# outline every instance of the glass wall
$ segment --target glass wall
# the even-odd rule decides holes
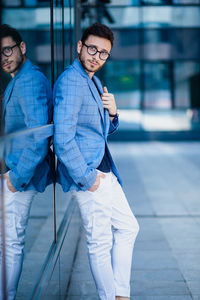
[[[111,1],[89,1],[82,7],[82,27],[86,27],[94,21],[98,20],[111,27],[115,34],[115,42],[112,50],[110,62],[105,66],[104,71],[100,72],[100,76],[103,81],[109,88],[115,92],[119,108],[124,109],[159,109],[163,110],[180,109],[187,109],[195,106],[200,107],[200,100],[191,100],[196,96],[192,94],[191,84],[195,87],[199,94],[200,90],[195,84],[199,75],[200,49],[200,4],[199,0],[160,0],[120,1],[115,0]]]
[[[47,96],[47,87],[40,94],[32,98],[31,92],[27,91],[27,96],[25,100],[26,84],[22,84],[22,88],[17,91],[17,84],[22,81],[20,76],[12,78],[9,74],[1,72],[1,97],[3,101],[4,112],[0,114],[3,121],[1,128],[0,147],[1,173],[1,197],[1,233],[0,237],[1,243],[1,263],[0,290],[3,290],[2,284],[9,284],[5,277],[11,271],[5,269],[5,258],[9,259],[9,248],[6,243],[9,238],[9,222],[11,208],[16,215],[25,209],[25,196],[20,192],[20,203],[14,207],[8,206],[8,201],[7,174],[13,172],[15,176],[28,173],[30,164],[35,165],[34,176],[27,185],[27,189],[32,183],[31,190],[36,189],[40,190],[31,197],[27,209],[29,216],[25,239],[25,256],[16,299],[34,299],[37,295],[38,299],[44,299],[45,291],[40,289],[43,283],[43,289],[48,289],[48,284],[43,282],[44,278],[54,253],[63,228],[70,216],[69,209],[71,197],[62,191],[61,187],[55,184],[55,175],[56,159],[54,153],[52,138],[53,133],[52,114],[52,96]],[[53,84],[64,69],[72,61],[73,25],[73,10],[71,1],[63,0],[50,1],[34,0],[7,0],[3,2],[1,22],[8,24],[18,30],[26,44],[27,51],[26,56],[30,62],[39,67],[41,72],[46,76],[46,85]],[[34,78],[29,81],[29,73],[27,73],[27,85],[30,85],[34,95],[38,92],[37,86],[34,85]],[[24,215],[23,224],[15,227],[19,231],[26,227],[26,219]],[[54,278],[59,282],[60,274],[54,272]],[[59,284],[57,290],[54,289],[54,295],[60,295]],[[43,80],[39,80],[38,85],[43,84]],[[40,169],[39,164],[46,164],[42,166]],[[26,81],[26,73],[23,79]],[[22,91],[23,97],[19,96]],[[37,71],[35,79],[37,81]],[[34,106],[34,101],[38,101]],[[44,122],[39,122],[42,118]]]

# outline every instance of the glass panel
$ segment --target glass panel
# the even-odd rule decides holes
[[[111,8],[107,7],[105,11],[104,9],[102,12],[102,7],[100,6],[96,6],[98,7],[87,7],[83,8],[83,13],[82,24],[84,28],[88,26],[97,20],[102,23],[113,28],[118,27],[120,28],[123,27],[133,26],[138,27],[139,25],[139,13],[140,11],[138,7],[113,7]],[[96,19],[93,17],[96,16]]]
[[[150,29],[144,31],[143,38],[144,48],[142,54],[144,59],[153,60],[188,59],[199,59],[200,55],[199,56],[200,51],[199,40],[200,33],[199,29],[184,29],[180,30],[178,29],[160,30],[156,30]],[[191,48],[190,45],[194,45]]]
[[[118,108],[139,108],[140,106],[140,63],[132,60],[128,60],[124,61],[122,60],[120,61],[108,61],[103,68],[102,72],[99,75],[103,84],[106,86],[111,93],[114,93],[117,103]]]
[[[54,80],[56,80],[59,75],[60,75],[64,68],[64,50],[63,31],[63,12],[62,5],[61,1],[55,1],[54,4],[55,7],[53,11],[54,11],[54,25],[53,23],[54,29]],[[56,6],[57,3],[57,8]]]
[[[115,39],[113,48],[111,54],[113,60],[139,60],[143,59],[148,60],[171,60],[182,59],[191,60],[200,59],[200,29],[148,29],[143,31],[134,29],[122,29],[118,30],[114,29]],[[194,45],[191,48],[190,45]]]
[[[64,16],[64,52],[64,68],[72,62],[73,54],[73,53],[76,48],[76,47],[74,44],[74,11],[73,7],[66,8],[67,5],[69,5],[68,2],[70,1],[65,1]]]
[[[194,62],[178,62],[174,64],[175,96],[175,107],[178,108],[190,108],[188,107],[196,108],[200,108],[200,103],[199,99],[200,91],[200,63]]]
[[[12,133],[13,137],[11,140],[7,134],[7,138],[5,153],[5,161],[7,172],[4,176],[4,195],[5,217],[6,267],[6,272],[12,280],[7,280],[8,296],[14,293],[17,287],[18,278],[20,278],[18,289],[17,299],[29,299],[32,293],[36,283],[41,273],[43,264],[47,257],[49,249],[53,241],[53,188],[50,177],[50,156],[47,156],[48,136],[52,135],[53,129],[51,125],[46,128],[36,129],[29,133],[20,132]],[[11,186],[8,180],[9,177],[12,184],[18,191],[14,192],[10,191]],[[25,255],[24,264],[23,261],[23,247]],[[23,263],[23,269],[20,277],[20,270]],[[40,157],[45,157],[41,161]],[[25,240],[25,249],[24,246],[24,238]],[[5,123],[7,123],[8,115]],[[2,241],[1,235],[0,240]]]
[[[142,22],[145,27],[179,27],[200,27],[200,8],[198,7],[173,7],[167,6],[169,7],[144,7],[140,8],[142,11]]]
[[[165,63],[145,63],[144,66],[144,88],[145,86],[144,95],[144,108],[160,108],[162,109],[171,108],[171,102],[170,81],[170,74],[169,65]]]
[[[48,8],[49,4],[49,1],[47,0],[4,0],[2,1],[5,8],[6,7],[32,7],[36,6],[34,7],[47,6]]]
[[[192,4],[200,4],[200,0],[173,0],[173,4],[187,4],[191,5]]]
[[[53,133],[53,125],[49,124],[52,118],[52,96],[50,83],[40,70],[32,65],[39,65],[44,73],[51,79],[50,57],[50,29],[49,18],[50,12],[47,7],[43,10],[31,9],[3,8],[3,23],[7,22],[18,30],[26,44],[28,61],[24,57],[25,48],[24,44],[16,45],[10,57],[2,56],[3,69],[15,76],[11,79],[10,75],[4,77],[4,116],[6,140],[6,145],[4,158],[7,168],[4,172],[8,172],[4,181],[5,218],[6,222],[6,246],[7,272],[12,280],[7,281],[10,290],[13,289],[14,293],[17,287],[17,283],[20,276],[17,299],[30,299],[33,290],[41,273],[44,262],[48,255],[49,248],[54,241],[53,204],[52,168],[53,157],[49,148],[50,142],[49,138]],[[15,39],[3,39],[2,47],[14,45]],[[26,230],[25,256],[21,278],[20,274],[23,258],[23,254],[25,230]],[[17,192],[10,191],[11,187],[9,180]],[[12,73],[11,70],[17,65],[16,72]]]
[[[16,7],[21,6],[21,0],[3,0],[2,3],[5,7],[16,6]]]
[[[87,8],[87,14],[85,10],[83,21],[83,27],[89,26],[95,19],[91,19],[91,15],[96,15],[96,20],[98,20],[111,27],[112,28],[117,28],[140,27],[144,28],[145,27],[155,28],[160,27],[185,27],[200,27],[200,7],[191,6],[183,7],[164,6],[166,7],[159,6],[133,7],[106,7],[106,14],[105,11],[102,14],[102,7],[98,7]]]
[[[141,4],[146,4],[150,5],[152,4],[167,5],[172,4],[172,0],[141,0]]]
[[[33,62],[40,67],[51,83],[51,55],[50,32],[50,8],[26,9],[15,9],[11,8],[9,9],[4,9],[2,19],[4,24],[5,23],[16,28],[21,34],[24,40],[27,44],[27,57]]]
[[[111,2],[106,5],[110,6],[109,5],[113,6],[118,5],[122,6],[121,5],[125,6],[130,5],[138,5],[140,4],[140,0],[111,0],[108,2]]]
[[[64,14],[63,14],[61,5],[62,1],[55,1],[54,4],[55,5],[54,10],[54,29],[55,27],[54,35],[56,48],[55,49],[55,79],[61,74],[64,68],[69,64],[72,59],[72,45],[73,23],[71,7],[67,8],[65,7]],[[63,218],[65,215],[66,211],[71,199],[71,193],[64,193],[60,184],[56,184],[56,224],[57,232],[59,232],[60,225],[62,224]],[[69,1],[65,1],[65,6],[67,6]],[[63,28],[64,30],[64,37],[63,34]]]

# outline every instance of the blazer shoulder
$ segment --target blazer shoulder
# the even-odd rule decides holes
[[[65,84],[69,84],[82,85],[82,86],[87,85],[87,80],[71,65],[69,66],[68,66],[58,78],[56,82],[56,86],[57,85],[61,83]]]
[[[46,86],[50,88],[51,88],[51,86],[49,81],[47,78],[39,68],[35,68],[33,67],[28,70],[20,75],[16,80],[16,86],[19,87],[22,85],[30,86],[31,84],[37,86]]]

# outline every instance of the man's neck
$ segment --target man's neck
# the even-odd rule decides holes
[[[17,70],[13,73],[11,73],[11,77],[14,78],[16,75],[21,69],[24,64],[27,60],[27,59],[28,58],[24,57],[22,62]]]
[[[96,72],[90,72],[84,68],[84,67],[79,58],[80,57],[77,58],[79,62],[82,66],[85,71],[89,76],[91,78],[92,80],[92,78],[95,73]]]

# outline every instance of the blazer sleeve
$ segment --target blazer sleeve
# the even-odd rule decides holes
[[[86,162],[78,146],[75,138],[79,112],[81,110],[82,100],[84,96],[84,83],[80,81],[80,78],[75,77],[74,74],[69,75],[65,75],[57,80],[54,90],[54,141],[55,151],[58,158],[61,162],[66,167],[68,172],[70,176],[79,187],[80,189],[84,190],[88,190],[95,182],[97,173],[96,169],[89,167]]]
[[[49,111],[49,107],[51,100],[51,92],[50,85],[48,81],[41,72],[29,72],[28,74],[24,74],[22,79],[21,77],[16,81],[15,85],[15,89],[17,97],[18,102],[20,106],[24,116],[24,121],[27,129],[33,128],[45,125],[48,123],[49,116],[48,115]],[[48,139],[43,133],[41,137],[41,132],[37,131],[36,133],[32,134],[27,134],[23,141],[25,140],[25,144],[23,144],[23,150],[19,160],[13,169],[10,170],[9,175],[12,185],[19,191],[23,191],[32,178],[34,174],[35,170],[39,163],[43,161],[48,151]],[[20,138],[19,141],[20,144]]]
[[[111,122],[110,120],[110,124],[108,134],[111,134],[116,131],[119,125],[119,121],[118,116],[117,118],[113,118],[115,119]]]

